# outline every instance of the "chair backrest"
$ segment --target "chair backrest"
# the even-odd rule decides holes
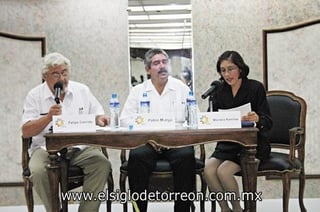
[[[289,130],[295,127],[302,127],[305,131],[306,113],[306,103],[303,98],[297,96],[290,92],[286,91],[275,90],[273,91],[267,91],[267,100],[269,105],[272,118],[273,122],[273,126],[269,133],[269,139],[271,144],[289,145]]]

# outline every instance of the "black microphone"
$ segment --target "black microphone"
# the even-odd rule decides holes
[[[57,104],[60,104],[60,100],[61,92],[63,89],[63,82],[59,81],[54,84],[55,96],[55,100]]]
[[[200,98],[205,99],[213,93],[222,83],[220,80],[216,80],[211,83],[211,87],[200,96],[202,97]]]

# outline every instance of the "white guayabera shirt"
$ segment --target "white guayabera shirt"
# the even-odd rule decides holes
[[[81,83],[69,80],[68,87],[66,90],[66,94],[63,101],[60,102],[62,109],[62,114],[74,115],[83,114],[89,114],[102,115],[104,114],[104,110],[102,106],[91,92],[89,88],[85,85]],[[29,121],[36,120],[48,114],[50,107],[55,104],[54,96],[50,90],[46,82],[45,82],[30,90],[27,95],[24,103],[22,121],[21,126]],[[32,154],[33,151],[38,148],[42,148],[46,150],[45,141],[44,135],[49,132],[50,127],[52,126],[52,122],[46,126],[42,132],[32,138],[32,142],[31,146],[29,150],[29,154]]]
[[[142,83],[137,85],[131,89],[130,93],[125,103],[120,117],[121,121],[121,126],[124,127],[128,126],[130,121],[131,117],[139,112],[139,104],[142,96],[145,91],[150,101],[150,113],[174,113],[177,122],[185,122],[185,116],[186,98],[188,97],[190,89],[187,85],[180,80],[169,76],[168,81],[161,95],[158,92],[152,83],[150,79]]]

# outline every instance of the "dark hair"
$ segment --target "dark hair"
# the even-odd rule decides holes
[[[162,49],[160,49],[154,48],[156,49],[152,49],[148,50],[145,54],[144,63],[146,69],[149,69],[151,66],[151,61],[153,56],[159,54],[163,54],[168,60],[169,58],[169,57],[167,53]]]
[[[249,73],[249,66],[245,63],[243,59],[239,53],[235,51],[225,51],[218,59],[216,66],[217,70],[221,77],[221,71],[220,66],[222,62],[222,61],[227,60],[231,61],[233,63],[238,66],[240,70],[240,74],[239,78],[247,78],[247,77]]]

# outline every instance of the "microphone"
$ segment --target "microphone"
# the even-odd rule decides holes
[[[63,89],[63,82],[59,81],[55,83],[54,86],[55,93],[55,97],[54,101],[55,100],[57,104],[60,104],[60,100],[61,92]]]
[[[213,93],[217,88],[221,86],[222,82],[220,80],[216,80],[211,83],[211,87],[200,96],[202,97],[200,98],[205,99]]]

